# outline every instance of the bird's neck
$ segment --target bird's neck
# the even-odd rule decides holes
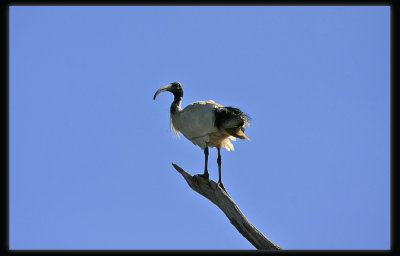
[[[181,112],[181,107],[182,97],[180,96],[175,96],[173,103],[172,102],[170,110],[172,116],[173,115],[179,112],[180,110]]]

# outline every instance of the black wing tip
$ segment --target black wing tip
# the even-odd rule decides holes
[[[231,107],[226,107],[230,109],[229,110],[233,111],[236,115],[240,116],[244,121],[245,122],[250,123],[251,119],[252,119],[250,115],[242,111],[241,109],[233,107],[229,106]]]
[[[238,118],[243,122],[236,124],[239,126],[247,125],[247,127],[250,123],[251,118],[249,115],[238,108],[237,108],[229,106],[228,107],[224,107],[218,108],[215,109],[215,125],[219,130],[223,124],[227,121],[232,119],[233,118]]]

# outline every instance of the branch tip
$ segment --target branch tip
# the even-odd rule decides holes
[[[218,184],[211,180],[207,180],[203,177],[196,175],[193,176],[182,168],[174,163],[172,163],[173,167],[181,174],[192,189],[209,200],[220,208],[240,233],[252,244],[258,249],[273,250],[281,250],[283,249],[271,241],[266,237],[256,228],[251,224],[231,198],[228,193],[221,188]]]

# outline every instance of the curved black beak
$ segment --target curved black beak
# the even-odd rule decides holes
[[[169,84],[165,86],[159,89],[158,89],[153,98],[153,100],[155,100],[158,94],[165,91],[170,91],[172,85],[170,84]]]

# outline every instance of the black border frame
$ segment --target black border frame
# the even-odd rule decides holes
[[[230,255],[247,254],[259,255],[264,254],[298,254],[317,255],[321,254],[334,255],[338,254],[349,255],[363,255],[367,254],[378,255],[383,255],[394,254],[398,251],[398,247],[395,242],[398,237],[395,227],[396,222],[394,217],[399,213],[395,209],[396,195],[395,191],[396,189],[395,184],[398,179],[395,173],[394,157],[394,121],[395,113],[394,109],[395,99],[395,87],[397,80],[398,61],[396,54],[396,45],[398,41],[395,36],[398,29],[397,25],[398,21],[396,6],[394,1],[386,0],[352,0],[348,1],[316,0],[301,1],[301,0],[262,1],[240,2],[236,3],[228,1],[210,1],[200,2],[194,1],[190,2],[178,1],[171,2],[155,1],[62,1],[16,1],[6,1],[4,20],[3,18],[6,33],[5,54],[5,83],[3,87],[3,103],[6,110],[6,134],[5,138],[6,150],[5,158],[6,167],[3,173],[3,188],[6,207],[7,212],[3,221],[2,229],[4,233],[5,240],[3,253],[20,255],[31,254],[47,255],[48,254],[73,254],[77,253],[92,254],[127,254],[146,255],[150,254],[177,255],[182,255],[193,254],[197,255],[211,253]],[[390,6],[390,75],[390,154],[391,216],[390,218],[391,226],[390,250],[290,250],[278,251],[248,250],[10,250],[9,247],[9,10],[10,6]]]

